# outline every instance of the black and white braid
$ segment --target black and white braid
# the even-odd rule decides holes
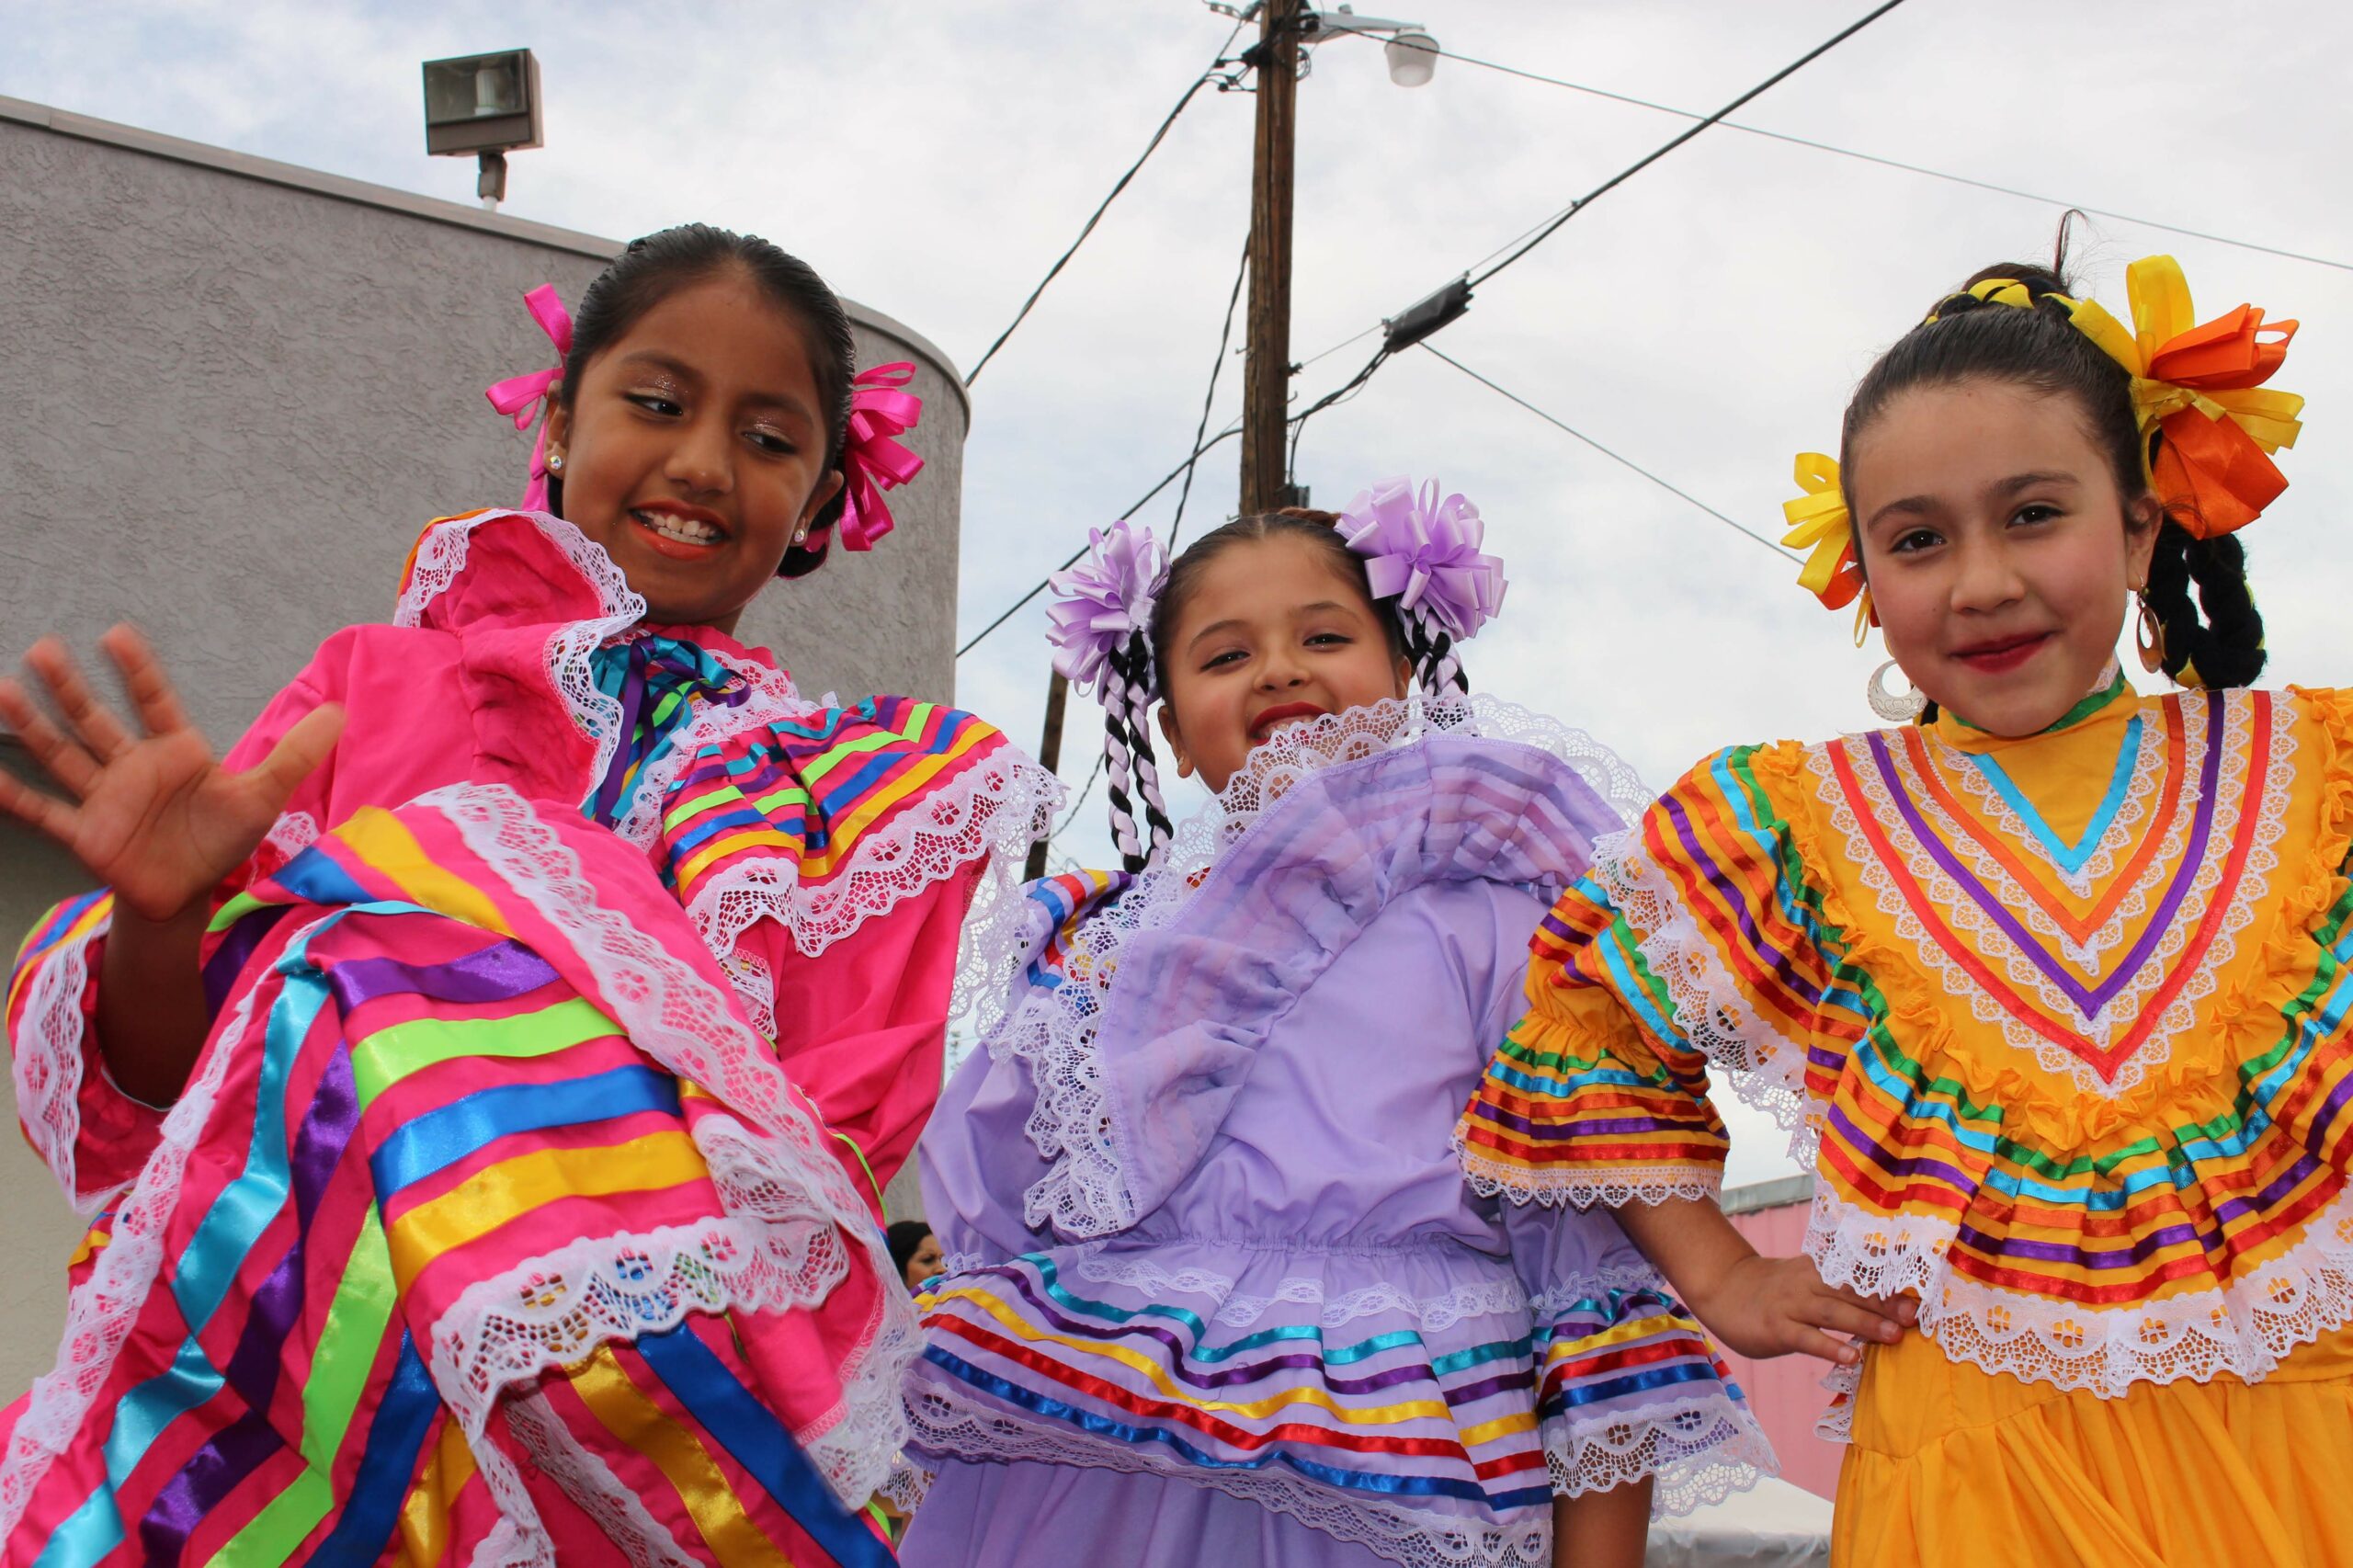
[[[1108,654],[1099,694],[1106,717],[1106,769],[1113,839],[1128,872],[1142,871],[1163,857],[1173,837],[1173,827],[1162,796],[1150,737],[1149,712],[1159,693],[1149,635],[1140,629]],[[1135,816],[1136,797],[1141,796],[1144,818],[1141,833]]]
[[[1426,696],[1434,698],[1445,695],[1450,689],[1466,694],[1471,688],[1457,647],[1449,634],[1427,608],[1418,606],[1412,609],[1397,611],[1405,653],[1416,682]]]

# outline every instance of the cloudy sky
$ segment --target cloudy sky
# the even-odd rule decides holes
[[[1230,31],[1199,0],[885,0],[702,4],[345,5],[326,0],[79,6],[0,0],[0,93],[451,199],[472,199],[472,165],[422,153],[417,62],[527,44],[543,62],[549,146],[512,159],[509,212],[616,238],[696,218],[763,233],[813,261],[842,292],[903,319],[972,364]],[[2225,7],[2180,0],[2077,0],[2023,12],[1913,0],[1743,110],[1740,123],[2337,264],[2325,266],[2103,217],[2075,253],[2086,284],[2120,312],[2123,264],[2155,249],[2178,255],[2206,314],[2247,299],[2308,324],[2279,383],[2309,397],[2310,436],[2283,460],[2293,488],[2248,539],[2277,679],[2353,684],[2341,613],[2353,472],[2338,421],[2353,404],[2353,206],[2344,199],[2353,9],[2327,0]],[[1719,127],[1613,192],[1487,287],[1438,347],[1721,512],[1772,533],[1795,450],[1830,445],[1851,381],[1938,291],[1985,262],[2046,255],[2060,209]],[[1514,580],[1506,617],[1472,652],[1479,684],[1590,729],[1661,784],[1713,745],[1868,724],[1862,683],[1875,664],[1759,544],[1418,351],[1308,426],[1298,475],[1326,506],[1386,474],[1436,475],[1478,502]],[[961,624],[974,631],[1188,450],[1247,222],[1252,99],[1205,91],[978,386],[966,463]],[[1472,266],[1682,128],[1672,116],[1447,60],[1427,88],[1392,87],[1375,44],[1324,44],[1301,90],[1294,358],[1339,345]],[[1712,110],[1865,12],[1867,1],[1383,0],[1365,6],[1422,21],[1448,51],[1694,111]],[[961,662],[958,699],[1026,739],[1035,735],[1047,666],[1035,605]],[[1233,510],[1234,446],[1202,462],[1187,530]],[[1297,384],[1309,400],[1347,378],[1370,338],[1309,361]],[[1769,1132],[1743,1121],[1734,1179],[1783,1169]],[[1090,860],[1104,854],[1098,792],[1066,846]],[[1239,408],[1239,359],[1226,365],[1212,430]],[[1092,759],[1088,710],[1063,770],[1075,784]]]

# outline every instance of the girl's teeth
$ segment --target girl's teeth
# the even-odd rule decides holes
[[[640,512],[635,514],[639,520],[653,529],[673,539],[687,542],[709,542],[720,538],[719,529],[708,524],[670,515]]]

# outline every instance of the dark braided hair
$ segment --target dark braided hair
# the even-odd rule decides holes
[[[848,430],[857,353],[848,318],[838,299],[813,269],[765,239],[700,223],[688,223],[633,240],[589,285],[574,315],[572,347],[555,393],[558,404],[570,411],[584,368],[670,294],[733,269],[748,278],[800,326],[827,431],[824,469],[837,470]],[[824,561],[845,500],[839,493],[813,518],[808,540],[787,550],[778,575],[793,578],[813,572]],[[549,475],[550,510],[563,516],[562,480]]]
[[[1842,422],[1841,472],[1852,509],[1853,454],[1859,435],[1904,391],[1984,377],[2075,399],[2095,445],[2109,462],[2120,494],[2128,505],[2151,494],[2148,465],[2164,436],[2152,430],[2145,449],[2131,403],[2130,373],[2071,323],[2068,301],[2075,292],[2064,272],[2068,222],[2063,221],[2051,266],[2007,263],[1982,268],[1879,358],[1858,385]],[[2252,684],[2264,667],[2263,627],[2245,579],[2244,549],[2234,535],[2198,539],[2174,516],[2187,502],[2168,506],[2155,542],[2144,597],[2163,629],[2165,674],[2178,683],[2216,687]],[[2015,279],[2034,301],[2028,309],[1981,300],[1969,290],[1993,279]]]

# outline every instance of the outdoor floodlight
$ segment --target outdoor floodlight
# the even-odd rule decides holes
[[[1415,87],[1427,84],[1433,77],[1438,45],[1429,34],[1417,28],[1400,29],[1383,47],[1390,77],[1395,85]]]
[[[486,209],[494,210],[505,195],[506,152],[543,146],[543,122],[539,66],[530,50],[511,51],[426,62],[422,65],[427,150],[430,155],[476,155],[480,165],[478,194]]]

